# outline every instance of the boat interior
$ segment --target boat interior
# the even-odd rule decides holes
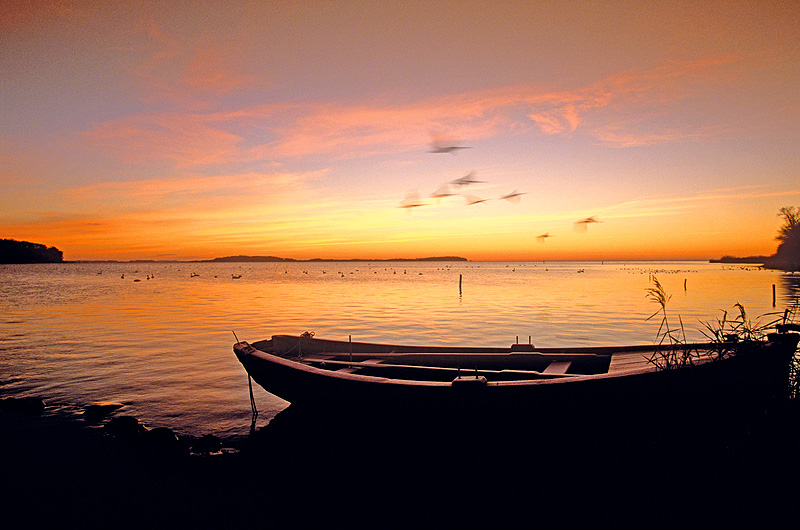
[[[489,381],[506,381],[561,378],[610,373],[652,367],[653,346],[640,346],[621,348],[536,348],[529,344],[515,344],[508,348],[446,347],[424,347],[376,345],[309,339],[303,342],[294,336],[293,346],[288,347],[287,336],[276,340],[272,339],[253,343],[253,347],[312,367],[342,374],[354,374],[414,381],[438,381],[447,382],[462,378],[484,378]]]

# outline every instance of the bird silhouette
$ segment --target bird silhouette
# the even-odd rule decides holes
[[[476,174],[473,170],[471,172],[460,178],[451,181],[451,185],[452,184],[458,187],[467,186],[472,184],[481,183],[485,183],[485,181],[475,180]]]
[[[472,195],[464,195],[465,198],[467,202],[465,203],[468,205],[472,205],[486,202],[490,199],[485,199]]]
[[[430,195],[431,198],[437,199],[437,201],[447,197],[454,196],[455,194],[450,192],[450,188],[446,183],[438,188],[435,192]]]
[[[456,154],[457,151],[463,149],[467,149],[471,148],[467,146],[449,145],[443,145],[439,146],[435,146],[428,152],[435,153],[445,153]]]
[[[508,200],[509,202],[516,203],[520,202],[522,194],[523,195],[527,193],[523,192],[519,192],[515,189],[514,192],[504,195],[499,198],[501,200]]]
[[[590,217],[579,220],[574,223],[574,227],[576,231],[581,232],[586,232],[589,224],[599,223],[603,222],[597,219],[595,215]]]
[[[554,237],[548,233],[550,232],[548,232],[537,236],[537,240],[541,243],[544,243],[547,238]]]
[[[404,199],[397,208],[404,208],[410,211],[414,208],[427,205],[427,203],[421,201],[420,197],[418,192],[409,192]]]
[[[464,149],[468,149],[470,147],[458,145],[458,142],[444,137],[438,134],[432,133],[432,137],[430,153],[448,153],[454,155],[460,150]]]

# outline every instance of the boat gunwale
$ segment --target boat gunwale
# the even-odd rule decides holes
[[[253,346],[246,341],[242,341],[233,346],[246,355],[254,356],[268,362],[279,364],[285,367],[323,377],[355,382],[409,386],[431,386],[448,387],[452,386],[452,381],[428,381],[420,379],[403,379],[375,376],[337,371],[311,366],[300,360],[288,359],[277,354],[266,352]],[[668,370],[662,370],[652,363],[647,366],[595,374],[568,374],[555,378],[547,377],[539,379],[519,379],[504,381],[487,381],[486,386],[516,386],[557,384],[620,378],[636,375],[666,371],[673,372],[698,366],[722,360],[711,356],[704,356],[689,365]],[[656,351],[657,346],[637,346],[607,347],[606,350],[616,350],[620,353],[629,353],[639,351]],[[685,346],[698,347],[711,351],[713,345],[709,343],[697,343]],[[470,379],[474,377],[468,375],[453,379]],[[522,352],[526,354],[537,353],[533,352]],[[346,352],[335,352],[339,354],[346,354]],[[556,347],[550,350],[561,350]],[[520,352],[513,352],[514,356]],[[569,348],[573,350],[580,348]]]
[[[277,338],[282,340],[291,339],[298,341],[306,340],[328,346],[337,345],[343,349],[325,349],[315,352],[333,355],[349,355],[348,347],[352,346],[360,351],[352,351],[353,355],[364,355],[368,354],[376,356],[425,353],[442,355],[487,354],[495,355],[510,354],[579,354],[603,356],[609,356],[619,353],[641,351],[655,351],[659,349],[671,349],[668,345],[641,344],[625,345],[565,346],[538,347],[531,344],[521,343],[516,343],[508,347],[487,346],[489,347],[472,346],[428,345],[404,345],[388,343],[352,342],[294,335],[278,334],[269,339],[260,340],[253,343],[258,344],[270,342]],[[682,348],[711,350],[719,348],[718,344],[710,342],[695,342],[678,345]],[[517,347],[528,347],[532,349],[513,349]],[[366,348],[377,348],[374,351]],[[739,343],[731,343],[733,347]]]

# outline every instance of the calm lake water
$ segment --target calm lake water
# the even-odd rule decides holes
[[[713,321],[740,302],[753,320],[795,304],[800,293],[800,275],[700,262],[332,262],[328,263],[78,263],[0,266],[0,394],[39,396],[60,412],[78,414],[87,403],[109,401],[124,403],[124,411],[152,427],[166,426],[185,436],[212,433],[224,438],[248,434],[251,420],[247,375],[232,353],[234,335],[251,342],[281,333],[296,334],[311,330],[320,338],[426,344],[508,346],[517,339],[540,346],[654,344],[660,318],[646,319],[659,308],[645,297],[653,274],[671,295],[667,311],[675,323],[680,315],[689,340],[703,340],[703,322]],[[288,405],[254,385],[259,427]],[[777,308],[773,308],[773,284],[776,288]]]

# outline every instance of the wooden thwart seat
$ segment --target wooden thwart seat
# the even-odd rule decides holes
[[[367,359],[358,363],[358,366],[354,366],[353,364],[348,364],[341,368],[334,370],[341,373],[354,373],[358,371],[361,367],[366,366],[372,366],[383,363],[383,359],[376,359]],[[338,361],[325,361],[332,364]]]
[[[571,361],[553,361],[544,369],[542,373],[550,375],[553,374],[566,374],[568,369],[572,365]]]
[[[651,367],[649,360],[653,356],[653,351],[634,351],[632,352],[626,352],[616,353],[612,356],[608,372],[611,373]]]

